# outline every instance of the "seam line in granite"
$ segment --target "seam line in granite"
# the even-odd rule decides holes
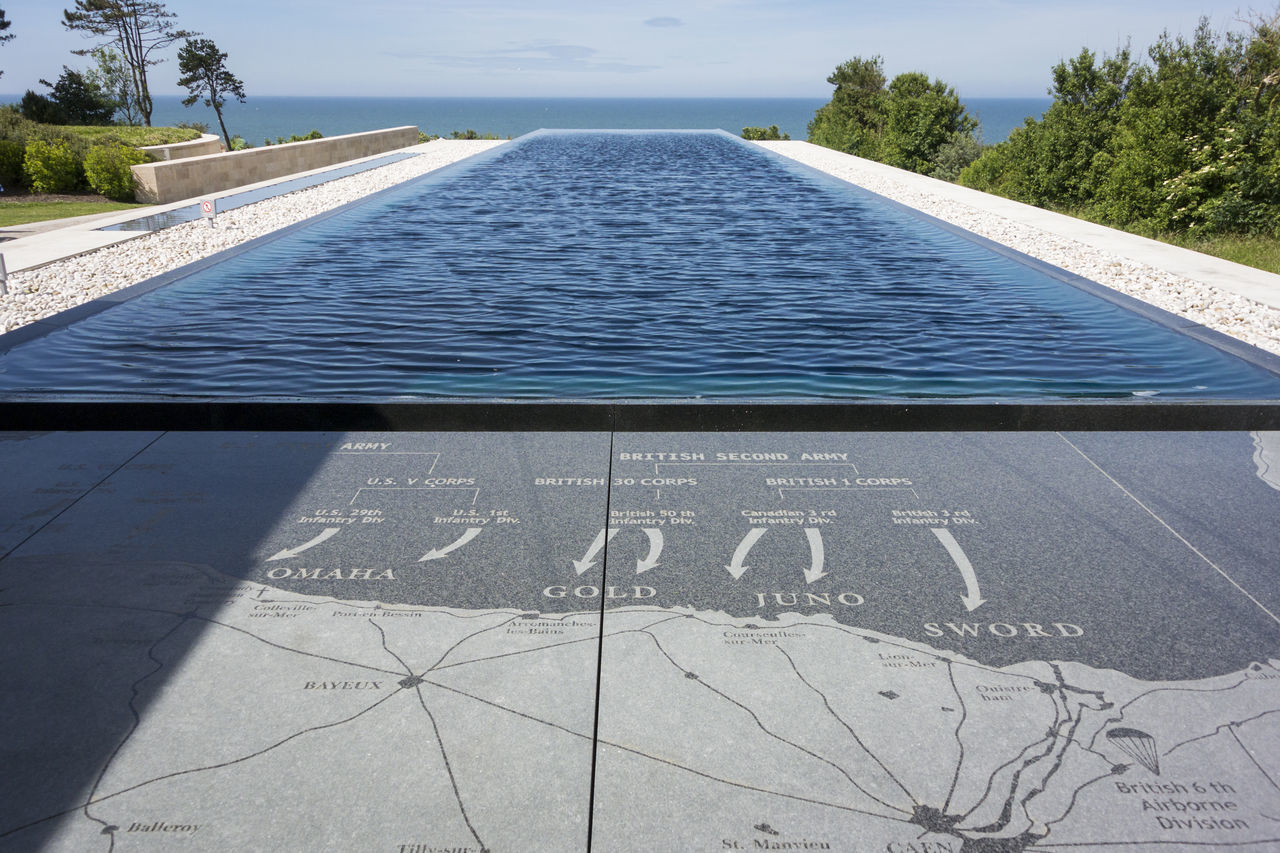
[[[1172,534],[1202,560],[1218,572],[1221,576],[1278,624],[1280,624],[1280,618],[1198,549],[1140,500],[1059,431],[1058,436],[1091,465],[1108,479],[1127,496]]]
[[[104,483],[123,469],[162,438],[167,433],[162,431],[143,447],[129,457],[78,496],[65,507],[49,518],[5,553],[0,555],[0,563],[15,553],[24,545],[86,497],[91,494]]]
[[[589,788],[587,843],[586,850],[591,853],[594,824],[594,804],[596,789],[596,773],[599,744],[599,727],[602,680],[604,625],[608,570],[609,546],[610,537],[608,533],[611,514],[612,478],[612,464],[614,456],[614,442],[616,433],[611,429],[606,480],[606,499],[603,530],[604,540],[603,550],[598,633],[597,664],[592,741],[592,755]]]

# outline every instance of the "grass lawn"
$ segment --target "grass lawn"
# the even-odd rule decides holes
[[[1158,239],[1221,258],[1274,273],[1280,274],[1280,239],[1257,236],[1225,236],[1195,240],[1184,238],[1173,239],[1162,236]]]
[[[1168,232],[1164,233],[1154,232],[1150,228],[1118,226],[1090,215],[1087,209],[1059,207],[1049,207],[1049,209],[1080,219],[1115,228],[1145,237],[1273,273],[1280,274],[1280,237],[1231,235],[1195,238],[1184,233]]]
[[[1280,275],[1280,238],[1261,236],[1227,235],[1212,237],[1194,237],[1181,233],[1154,233],[1148,229],[1136,228],[1125,228],[1124,230],[1146,237]]]
[[[9,227],[24,224],[98,213],[107,213],[115,211],[148,206],[144,204],[113,202],[96,196],[85,196],[80,198],[59,197],[52,199],[41,199],[29,197],[21,200],[0,200],[0,228]]]

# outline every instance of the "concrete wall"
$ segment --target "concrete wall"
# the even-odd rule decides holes
[[[220,153],[222,149],[221,139],[218,135],[204,134],[197,139],[185,142],[162,145],[146,146],[138,149],[149,155],[151,161],[167,161]]]
[[[137,165],[131,167],[138,184],[136,195],[138,201],[153,203],[169,203],[324,167],[415,145],[418,141],[418,129],[414,125],[395,128],[183,159]]]

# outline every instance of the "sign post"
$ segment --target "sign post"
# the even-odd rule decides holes
[[[0,295],[7,295],[8,291],[7,286],[7,269],[5,263],[3,254],[0,254]]]
[[[216,199],[205,199],[200,201],[201,214],[204,219],[208,220],[210,227],[214,226],[214,220],[216,216]]]

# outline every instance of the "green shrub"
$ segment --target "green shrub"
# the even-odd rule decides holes
[[[779,127],[776,125],[771,125],[767,128],[750,126],[742,129],[741,138],[748,140],[760,141],[769,140],[790,140],[789,134],[780,133]]]
[[[323,135],[317,129],[313,129],[305,135],[294,134],[287,138],[278,136],[274,143],[270,138],[266,138],[264,142],[266,146],[289,144],[304,141],[308,141],[322,139]]]
[[[931,163],[932,167],[929,176],[954,183],[964,169],[979,159],[983,151],[983,145],[970,133],[957,133],[952,134],[950,138],[939,147]]]
[[[1172,234],[1196,241],[1224,235],[1280,235],[1280,18],[1255,18],[1246,32],[1215,33],[1204,18],[1191,38],[1163,34],[1148,51],[1149,62],[1133,62],[1126,48],[1099,63],[1089,50],[1053,68],[1053,104],[1040,120],[1031,120],[961,173],[961,184],[1162,239]]]
[[[39,193],[62,193],[75,191],[81,186],[82,170],[80,161],[64,141],[46,142],[40,139],[32,139],[27,144],[24,157],[24,171],[32,190]]]
[[[457,140],[497,140],[503,138],[494,134],[486,133],[480,133],[471,128],[464,131],[453,130],[449,138]]]
[[[116,125],[112,126],[67,126],[51,129],[72,141],[83,143],[86,151],[92,145],[114,140],[133,147],[173,144],[198,139],[200,135],[199,131],[193,128],[161,127],[147,127]]]
[[[147,156],[142,152],[119,143],[93,146],[84,159],[84,171],[90,186],[101,195],[116,201],[133,201],[136,183],[130,166],[147,162]]]
[[[17,191],[25,187],[24,163],[25,147],[22,143],[7,139],[0,139],[0,188],[7,192]]]
[[[65,147],[80,165],[91,144],[89,139],[81,137],[69,132],[69,128],[61,126],[34,124],[26,140],[26,144],[37,139],[48,145]]]
[[[16,142],[25,147],[25,143],[38,125],[23,117],[17,107],[12,105],[0,106],[0,139],[6,139]]]

